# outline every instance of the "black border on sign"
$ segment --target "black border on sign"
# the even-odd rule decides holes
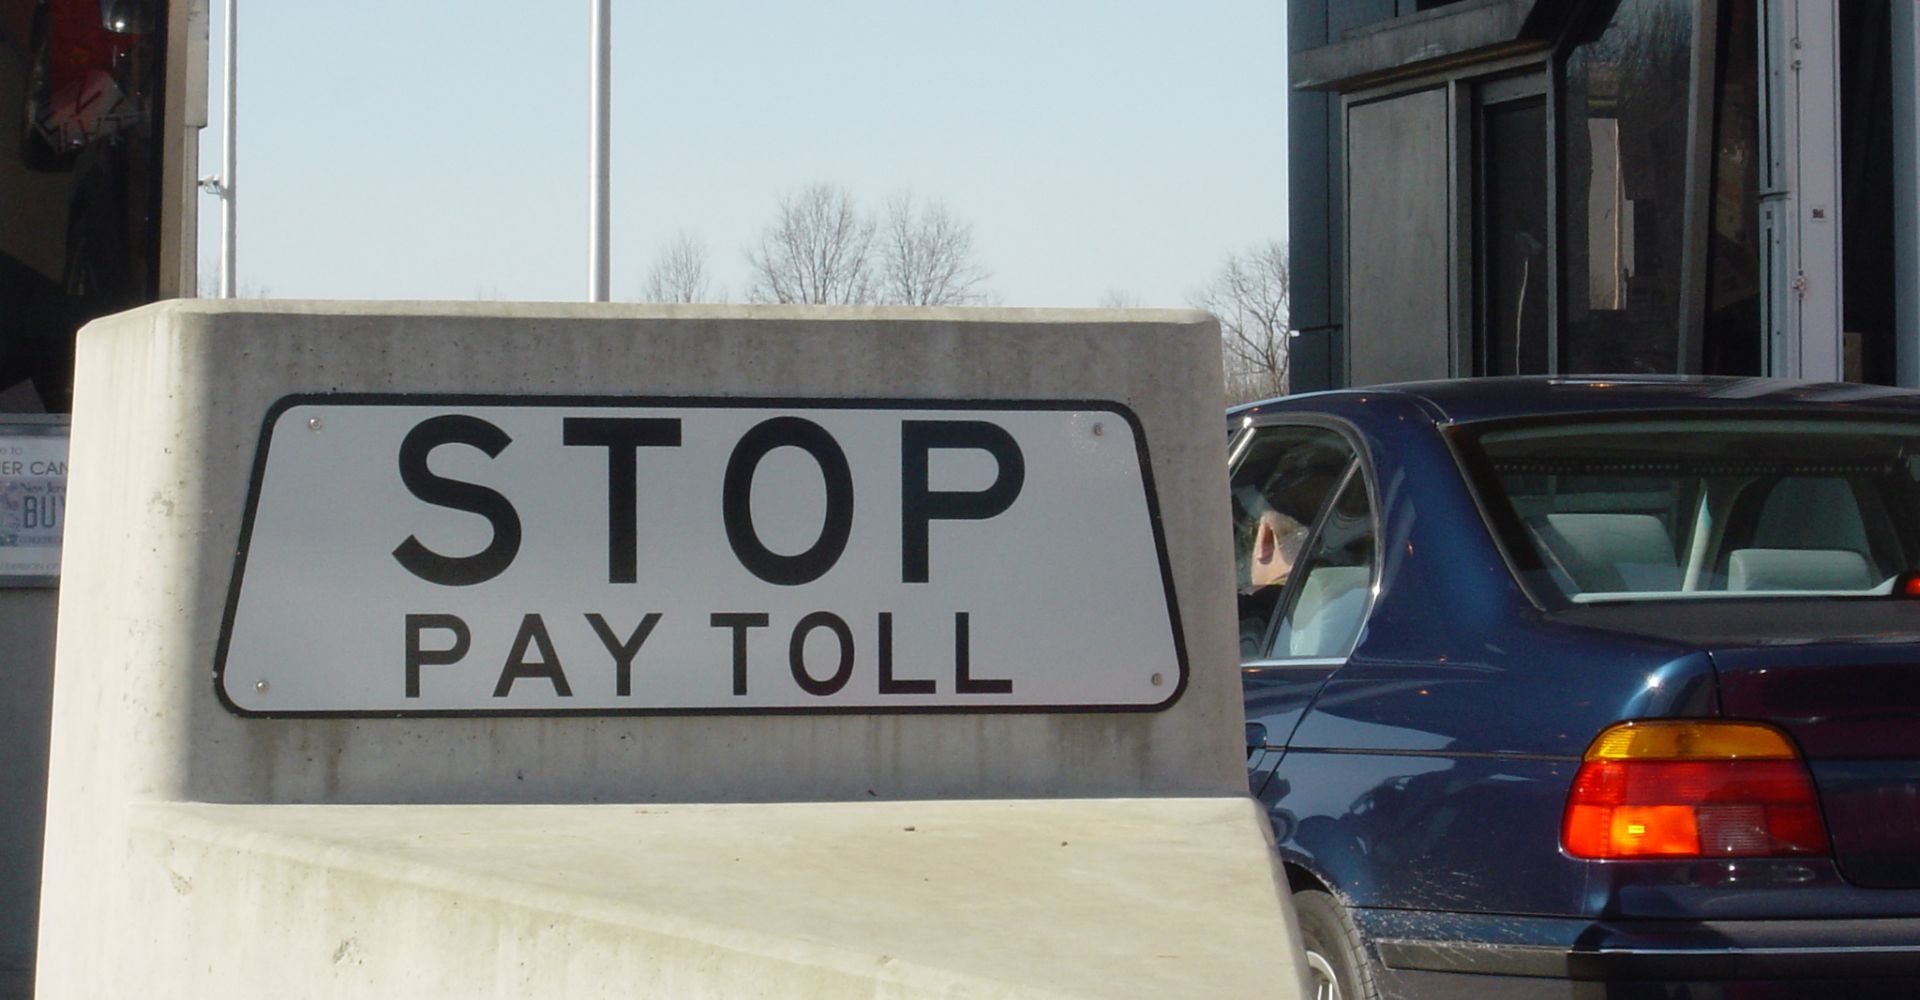
[[[626,396],[362,393],[307,393],[282,396],[265,413],[250,478],[242,526],[217,646],[213,677],[216,697],[229,712],[242,717],[271,719],[342,718],[590,717],[804,715],[939,715],[1145,713],[1165,711],[1181,700],[1189,681],[1189,660],[1144,428],[1131,408],[1117,401],[1092,399],[931,400],[894,398]],[[224,687],[226,662],[274,428],[282,415],[296,406],[524,407],[737,409],[852,410],[1058,411],[1095,410],[1113,413],[1126,421],[1132,431],[1161,576],[1179,678],[1167,697],[1155,703],[1098,705],[871,706],[811,706],[667,708],[663,707],[599,708],[254,711],[238,706]]]

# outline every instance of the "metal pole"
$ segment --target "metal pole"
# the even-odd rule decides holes
[[[237,67],[236,22],[237,0],[225,0],[224,11],[223,123],[221,193],[221,226],[219,298],[233,298],[235,293],[236,175]]]
[[[610,34],[611,0],[589,0],[592,4],[590,24],[590,113],[589,134],[590,156],[589,194],[590,208],[589,233],[590,251],[589,274],[589,302],[608,302],[609,248],[609,217],[608,194],[610,169],[609,126],[611,41]]]

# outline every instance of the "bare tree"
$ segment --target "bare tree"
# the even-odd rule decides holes
[[[876,226],[871,216],[860,214],[850,193],[836,184],[814,183],[782,198],[777,218],[764,229],[757,244],[746,251],[752,274],[749,296],[755,302],[822,304],[849,304],[873,302],[875,290],[871,252]]]
[[[1140,296],[1128,290],[1117,287],[1109,287],[1101,296],[1097,304],[1100,309],[1131,309],[1142,308],[1144,304]]]
[[[264,299],[273,297],[272,287],[252,275],[239,277],[233,290],[233,297],[239,299]],[[218,283],[213,272],[204,267],[197,269],[195,297],[212,298],[217,296]]]
[[[980,304],[988,299],[981,286],[991,274],[974,259],[972,226],[955,219],[945,206],[935,201],[917,207],[910,191],[896,196],[889,205],[877,248],[877,267],[880,284],[879,300],[887,303],[921,306],[946,306]]]
[[[1288,390],[1289,356],[1288,305],[1290,281],[1286,246],[1270,239],[1241,253],[1230,253],[1208,285],[1192,295],[1192,305],[1211,312],[1220,323],[1226,364],[1227,394],[1233,403],[1282,394]]]
[[[715,293],[707,268],[708,250],[704,243],[691,233],[684,230],[678,232],[663,246],[648,272],[643,290],[643,300],[652,303],[695,303],[724,301],[724,295]]]

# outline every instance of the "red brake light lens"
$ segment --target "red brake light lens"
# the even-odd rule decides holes
[[[1828,854],[1831,849],[1811,778],[1790,741],[1776,729],[1761,724],[1702,721],[1661,721],[1619,724],[1604,731],[1591,746],[1573,784],[1563,821],[1562,842],[1569,855],[1590,859],[1768,857]]]

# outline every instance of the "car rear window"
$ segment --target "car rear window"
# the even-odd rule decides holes
[[[1688,415],[1613,420],[1499,425],[1462,434],[1463,451],[1500,541],[1530,589],[1578,603],[1620,600],[1886,594],[1899,575],[1920,568],[1920,422],[1881,419],[1729,418]]]

